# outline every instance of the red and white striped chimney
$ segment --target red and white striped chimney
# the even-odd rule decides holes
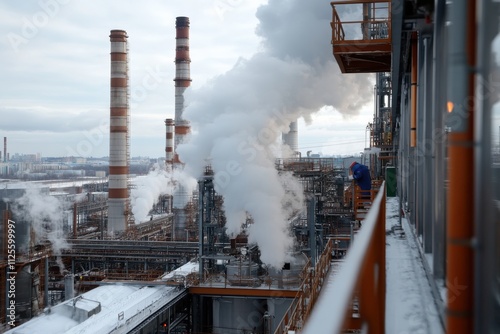
[[[165,120],[166,130],[166,165],[171,171],[174,158],[174,120],[169,118]]]
[[[175,148],[184,141],[185,136],[190,132],[190,126],[189,121],[183,119],[183,112],[185,107],[184,102],[184,92],[191,85],[190,70],[189,39],[189,17],[176,17],[176,51],[175,62],[176,66],[175,87]],[[174,161],[179,162],[179,161],[176,153],[175,156]]]
[[[177,150],[178,145],[184,142],[186,137],[190,132],[190,126],[189,122],[183,118],[183,114],[185,106],[184,99],[184,93],[191,83],[190,72],[189,39],[189,17],[176,17],[176,51],[175,62],[176,66],[175,87],[175,133],[173,165],[173,169],[183,169],[182,164],[178,157]],[[173,210],[174,214],[173,235],[173,240],[184,240],[186,233],[186,221],[187,217],[185,208],[190,200],[190,195],[185,187],[179,179],[173,197]]]
[[[127,40],[128,37],[125,30],[111,30],[110,38],[111,44],[111,56],[110,111],[110,140],[109,173],[108,214],[108,233],[115,233],[124,231],[126,229],[128,220],[128,174],[129,170],[128,159],[128,120],[129,116],[128,105],[128,64],[127,55],[128,51]]]

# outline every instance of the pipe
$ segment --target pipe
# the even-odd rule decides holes
[[[48,255],[45,256],[44,267],[44,305],[47,309],[48,306],[49,308],[48,284],[49,286],[49,266]]]
[[[77,204],[75,201],[73,208],[73,238],[76,239],[77,239],[78,235],[77,230],[77,215],[78,207],[77,209]]]
[[[128,102],[128,69],[127,56],[128,52],[127,39],[128,37],[125,30],[111,30],[110,38],[111,44],[111,88],[110,111],[110,144],[109,167],[108,222],[108,233],[122,232],[126,229],[128,220],[128,175],[129,171],[128,160],[128,121],[129,117]]]
[[[309,233],[309,245],[311,261],[312,266],[316,265],[317,256],[316,239],[316,218],[315,214],[316,204],[316,200],[315,196],[311,196],[308,200],[307,207],[307,221]]]
[[[446,329],[448,333],[473,333],[474,273],[474,252],[472,239],[474,231],[474,214],[473,210],[474,196],[473,137],[474,95],[474,73],[467,72],[464,92],[463,96],[455,95],[456,101],[468,101],[461,106],[463,113],[462,120],[465,124],[465,128],[450,132],[448,138],[449,163],[448,168],[449,182],[447,208],[447,264],[446,268],[448,293],[447,294]],[[464,2],[455,2],[451,4],[450,20],[452,24],[453,34],[450,34],[450,52],[454,52],[454,56],[451,61],[456,63],[456,67],[473,69],[476,65],[476,27],[475,23],[476,7],[475,0]],[[450,82],[452,88],[454,83]]]
[[[411,53],[412,51],[411,60],[411,113],[410,136],[410,147],[416,147],[417,108],[417,95],[418,73],[418,36],[417,32],[413,32],[411,39]]]

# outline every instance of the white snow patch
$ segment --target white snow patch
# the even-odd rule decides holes
[[[160,286],[149,287],[118,284],[114,285],[107,285],[98,287],[78,297],[77,306],[81,306],[85,309],[85,302],[80,304],[80,300],[101,304],[101,311],[80,323],[72,318],[70,308],[73,304],[73,299],[53,307],[50,314],[44,314],[31,320],[26,323],[7,332],[11,334],[45,333],[58,334],[90,334],[127,333],[177,296],[183,291],[174,287]],[[119,314],[123,313],[123,319],[119,320]]]

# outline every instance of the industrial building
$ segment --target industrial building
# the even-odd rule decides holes
[[[498,66],[493,42],[498,34],[498,4],[492,1],[471,1],[460,3],[373,0],[337,1],[324,8],[332,13],[332,54],[343,74],[375,73],[373,122],[368,124],[369,145],[362,156],[372,178],[368,197],[349,176],[349,167],[357,157],[336,158],[302,157],[298,154],[274,160],[276,175],[291,175],[300,185],[305,205],[287,213],[287,233],[294,239],[282,267],[270,266],[261,260],[262,250],[250,235],[255,219],[247,214],[239,234],[228,235],[224,196],[217,192],[216,175],[209,161],[193,190],[174,176],[185,166],[176,151],[190,132],[190,122],[184,118],[184,93],[190,86],[189,17],[176,18],[175,79],[175,118],[166,118],[165,170],[172,175],[173,193],[159,196],[147,221],[135,221],[129,199],[134,180],[129,176],[128,35],[124,30],[111,30],[110,158],[108,179],[90,178],[68,184],[6,182],[0,191],[2,221],[1,296],[9,296],[10,283],[16,286],[15,311],[10,311],[8,299],[0,307],[0,321],[10,333],[22,334],[48,328],[53,333],[382,333],[411,328],[420,332],[493,333],[500,331],[499,264],[499,147],[492,139],[498,128],[497,98]],[[403,285],[405,297],[417,299],[408,312],[420,313],[416,327],[401,325],[411,313],[389,314],[405,302],[394,290]],[[293,153],[298,151],[296,121],[281,138]],[[8,232],[15,228],[16,240],[15,256],[11,256]],[[408,257],[405,268],[399,268],[397,253],[402,249]],[[421,277],[402,275],[418,268]]]

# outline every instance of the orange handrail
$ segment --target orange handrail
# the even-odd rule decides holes
[[[323,283],[331,264],[331,257],[333,249],[333,240],[329,239],[326,246],[312,271],[313,268],[308,267],[308,274],[304,278],[303,282],[298,292],[296,297],[288,309],[280,322],[276,327],[275,334],[284,334],[291,330],[301,329],[304,323],[308,317],[315,303],[319,296]]]
[[[332,30],[332,45],[334,41],[344,40],[345,38],[345,33],[341,22],[337,12],[334,5],[332,5],[333,10],[332,15],[332,20],[331,24]]]

